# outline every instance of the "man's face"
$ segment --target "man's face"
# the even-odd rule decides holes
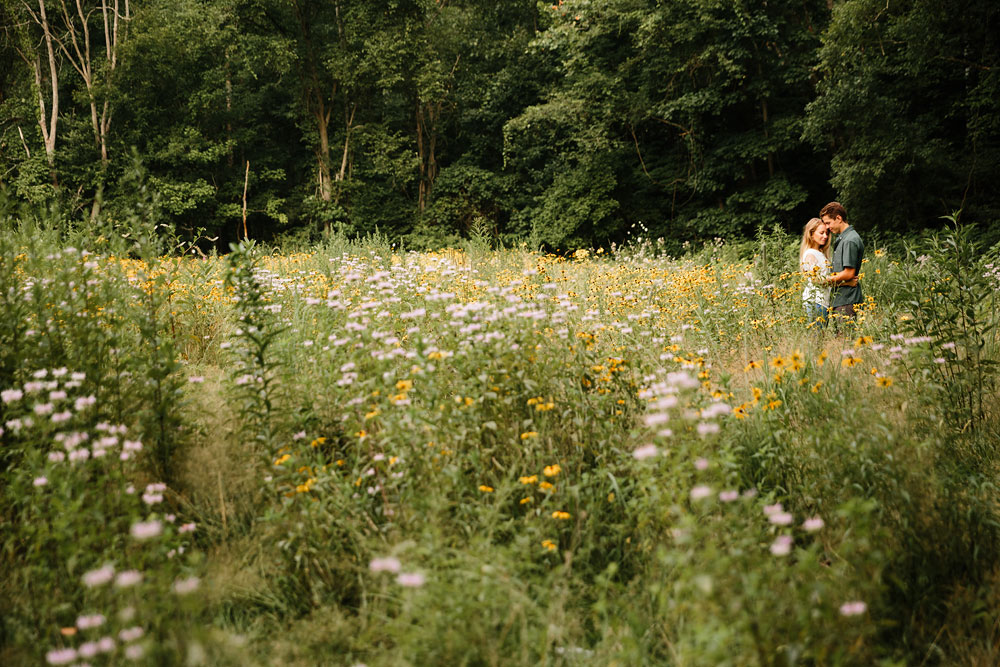
[[[838,215],[836,217],[828,215],[823,215],[822,220],[832,233],[841,233],[846,225],[842,217]]]

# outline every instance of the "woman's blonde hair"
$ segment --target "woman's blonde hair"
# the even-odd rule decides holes
[[[805,251],[811,248],[819,250],[829,260],[831,257],[831,244],[828,236],[826,245],[821,248],[816,246],[811,236],[818,226],[825,224],[820,218],[812,218],[806,224],[803,230],[803,234],[801,243],[799,256],[801,261],[804,256]]]

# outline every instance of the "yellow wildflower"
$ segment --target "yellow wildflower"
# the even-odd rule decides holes
[[[494,492],[494,488],[486,485],[480,485],[478,490],[484,493],[492,493]]]
[[[561,472],[561,467],[557,464],[552,464],[554,465],[546,466],[543,470],[543,474],[547,477],[553,477],[557,475]]]

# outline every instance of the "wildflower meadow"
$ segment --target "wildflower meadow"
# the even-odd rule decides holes
[[[860,280],[867,298],[857,319],[819,328],[804,317],[795,240],[776,231],[734,246],[719,240],[672,257],[652,239],[556,255],[477,242],[438,252],[405,252],[377,235],[354,241],[334,234],[318,245],[293,251],[242,243],[227,253],[203,255],[193,246],[172,248],[141,238],[113,250],[100,238],[71,238],[27,224],[0,235],[0,659],[4,665],[985,665],[1000,662],[1000,508],[997,488],[998,256],[960,226],[905,246],[870,241]]]

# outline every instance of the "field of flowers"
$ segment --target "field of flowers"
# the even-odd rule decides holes
[[[70,246],[49,231],[21,229],[0,239],[0,664],[373,665],[551,665],[994,664],[1000,659],[1000,510],[997,491],[997,259],[960,228],[908,251],[870,244],[861,282],[868,298],[857,321],[822,330],[805,321],[793,241],[776,233],[735,249],[718,242],[679,258],[664,257],[651,242],[561,256],[475,246],[433,253],[399,252],[378,238],[356,243],[338,237],[305,252],[283,254],[244,244],[223,257],[164,256],[140,244],[127,256]]]

